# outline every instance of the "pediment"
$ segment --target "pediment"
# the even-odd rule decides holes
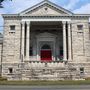
[[[64,15],[71,15],[73,14],[69,11],[61,7],[60,7],[53,3],[49,1],[44,1],[40,3],[30,8],[29,8],[26,10],[20,13],[20,15],[25,15],[30,16],[28,15],[33,16],[50,16],[57,15],[55,16]]]

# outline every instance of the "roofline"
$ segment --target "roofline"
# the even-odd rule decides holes
[[[3,18],[8,17],[20,17],[20,15],[18,14],[1,14]]]
[[[86,16],[90,17],[90,14],[75,14],[72,16]]]
[[[55,6],[57,6],[57,7],[62,9],[72,14],[74,14],[74,13],[58,5],[54,3],[49,1],[50,0],[47,0],[47,1]]]
[[[19,13],[20,14],[25,14],[23,13],[31,9],[32,10],[46,3],[52,4],[51,5],[56,7],[56,8],[60,10],[60,9],[64,10],[68,13],[71,14],[75,14],[73,13],[72,12],[61,7],[52,2],[48,0],[45,1],[45,0],[41,2],[25,10]]]
[[[28,10],[37,6],[43,3],[45,1],[41,1],[43,2],[38,2],[40,3],[36,4],[29,8],[25,10],[20,12],[19,14],[23,13]]]

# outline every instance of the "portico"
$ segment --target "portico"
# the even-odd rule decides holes
[[[55,21],[51,19],[51,20],[44,21],[40,20],[37,21],[37,18],[36,21],[31,21],[23,20],[22,23],[22,50],[21,52],[23,57],[23,61],[43,61],[41,60],[42,54],[42,47],[45,45],[47,45],[51,48],[47,49],[49,48],[44,48],[45,51],[48,51],[46,54],[44,57],[43,55],[44,59],[45,57],[46,56],[46,58],[48,58],[49,57],[49,60],[51,55],[51,57],[51,60],[48,61],[60,61],[62,57],[63,59],[63,61],[70,61],[72,60],[71,49],[71,32],[70,21],[61,21],[55,20]],[[30,55],[30,52],[34,54]],[[60,52],[61,48],[63,50]],[[62,56],[60,53],[63,53]],[[46,55],[48,54],[49,56],[47,56]],[[50,53],[49,50],[50,50],[51,50]]]

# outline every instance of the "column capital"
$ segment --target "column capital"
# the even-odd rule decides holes
[[[65,25],[66,23],[66,21],[62,21],[62,24]]]
[[[25,21],[21,21],[21,24],[24,25],[25,23]]]
[[[70,26],[71,22],[66,23],[68,24],[68,33],[70,33]]]
[[[71,21],[68,21],[67,24],[71,24]]]
[[[26,24],[29,25],[30,25],[30,21],[26,21]]]

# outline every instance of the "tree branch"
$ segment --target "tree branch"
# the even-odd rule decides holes
[[[0,8],[3,8],[2,3],[3,1],[7,1],[5,0],[0,0]],[[8,0],[11,1],[13,0]]]

